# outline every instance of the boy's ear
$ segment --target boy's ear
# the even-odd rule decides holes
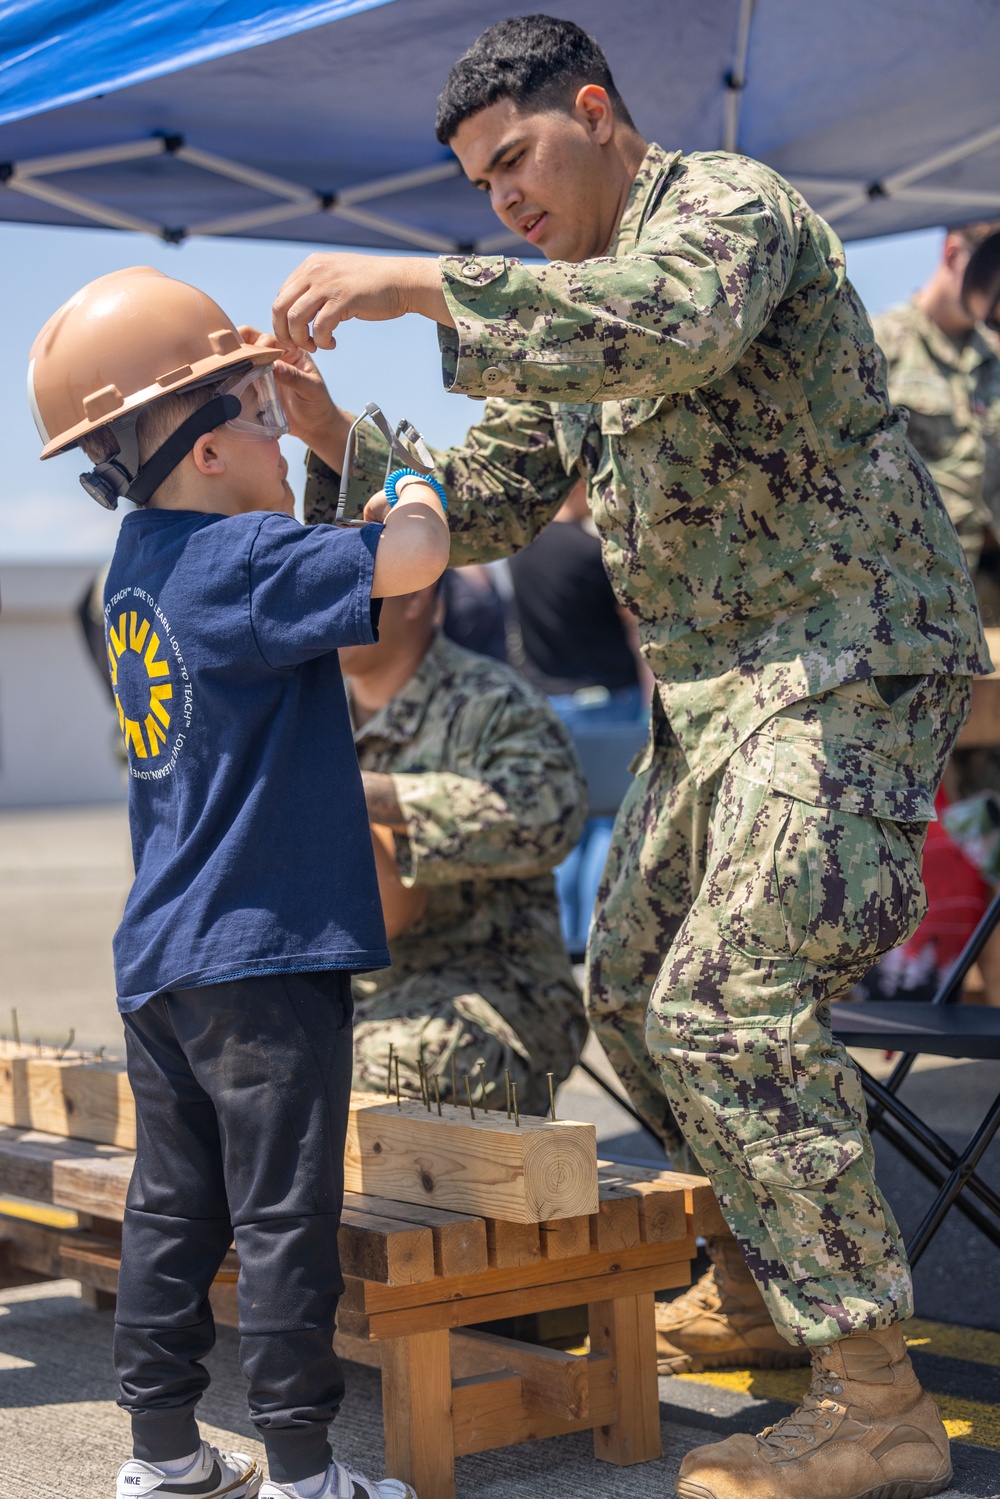
[[[199,473],[207,476],[225,473],[226,465],[219,448],[215,431],[200,436],[192,449],[191,456],[196,468]]]

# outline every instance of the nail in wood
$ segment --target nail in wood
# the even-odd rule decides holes
[[[472,1097],[470,1079],[468,1072],[465,1076],[465,1080],[468,1103],[472,1120],[475,1121],[475,1115]]]

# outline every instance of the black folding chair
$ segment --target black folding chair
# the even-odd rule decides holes
[[[1000,1091],[963,1151],[957,1152],[896,1096],[919,1054],[1000,1061],[1000,1009],[958,1004],[963,981],[1000,919],[1000,894],[996,895],[962,953],[956,965],[930,1002],[916,1003],[903,1001],[843,1003],[831,1007],[832,1032],[847,1046],[874,1048],[903,1053],[889,1077],[882,1083],[859,1066],[863,1087],[869,1103],[869,1130],[877,1131],[939,1191],[907,1248],[910,1265],[916,1264],[953,1205],[1000,1249],[1000,1195],[976,1174],[979,1162],[1000,1127]]]

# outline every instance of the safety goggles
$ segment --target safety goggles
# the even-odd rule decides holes
[[[344,519],[349,485],[354,463],[356,429],[366,420],[370,420],[390,446],[385,475],[386,479],[396,468],[405,467],[430,475],[434,467],[434,460],[418,430],[404,418],[393,431],[377,403],[369,403],[348,429],[339,490],[335,524],[346,526],[359,526],[364,524],[363,519]]]
[[[248,371],[234,375],[218,387],[217,394],[234,396],[241,402],[241,414],[225,422],[224,427],[238,437],[249,439],[271,440],[287,434],[289,429],[281,404],[272,367],[253,367]]]

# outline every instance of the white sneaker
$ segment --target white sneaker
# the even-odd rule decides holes
[[[220,1452],[203,1440],[198,1458],[182,1475],[168,1474],[154,1464],[133,1458],[120,1468],[117,1475],[116,1499],[128,1499],[132,1496],[175,1496],[193,1499],[252,1499],[259,1494],[264,1475],[257,1462],[244,1454]]]
[[[349,1465],[333,1461],[328,1469],[325,1482],[315,1499],[417,1499],[415,1491],[406,1483],[397,1479],[387,1478],[377,1481],[368,1478]],[[266,1480],[260,1491],[259,1499],[288,1499],[293,1493],[292,1487],[280,1485],[271,1480]]]

